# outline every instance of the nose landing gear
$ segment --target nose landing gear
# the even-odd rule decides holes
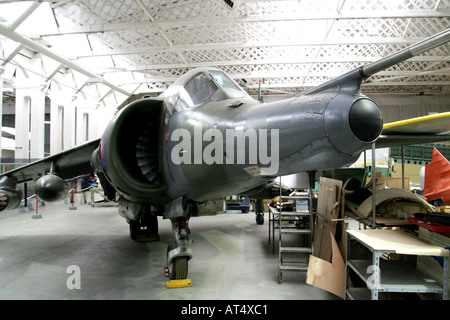
[[[188,262],[192,257],[192,251],[190,247],[192,241],[190,238],[190,230],[188,225],[190,214],[192,210],[192,205],[187,201],[178,201],[171,206],[170,205],[169,215],[175,235],[175,241],[169,244],[167,251],[167,264],[166,273],[170,280],[179,280],[186,279],[188,275]],[[178,209],[176,211],[172,209]]]
[[[170,280],[175,280],[186,279],[188,274],[188,262],[192,257],[192,251],[190,247],[189,247],[192,242],[189,237],[190,233],[188,226],[188,219],[182,218],[178,218],[176,219],[172,219],[172,226],[175,232],[175,236],[176,240],[168,246],[167,253],[168,262],[167,266],[168,270],[168,275]]]

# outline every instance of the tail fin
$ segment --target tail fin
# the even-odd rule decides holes
[[[351,71],[314,88],[304,93],[305,94],[310,94],[328,90],[359,92],[362,81],[379,72],[406,60],[442,45],[450,41],[450,28],[437,34],[386,57]]]
[[[444,205],[450,205],[450,164],[448,160],[435,148],[433,149],[432,162],[425,166],[425,182],[423,194],[427,199],[429,201],[440,199],[442,198],[444,202]]]

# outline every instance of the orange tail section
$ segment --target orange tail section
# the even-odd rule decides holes
[[[432,158],[432,163],[425,165],[425,179],[424,190],[423,194],[427,199],[429,201],[437,200],[442,198],[444,202],[444,205],[450,205],[450,164],[448,160],[434,147]]]

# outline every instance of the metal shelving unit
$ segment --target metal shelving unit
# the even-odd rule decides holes
[[[385,298],[385,293],[436,293],[441,294],[443,300],[447,300],[448,296],[447,282],[448,278],[448,259],[450,252],[444,248],[428,243],[403,231],[389,230],[348,230],[346,269],[346,299],[353,299],[376,300]],[[414,266],[403,261],[385,259],[391,253],[419,256],[423,255],[443,257],[443,274],[445,282],[442,286],[435,280],[418,271]],[[358,259],[354,259],[351,251],[352,241],[354,239],[370,252],[370,259],[361,259],[360,253]],[[349,287],[349,275],[352,271],[365,282],[366,287]]]

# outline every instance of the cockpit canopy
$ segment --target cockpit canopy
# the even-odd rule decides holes
[[[230,99],[248,98],[251,99],[245,91],[223,71],[213,68],[199,68],[189,72],[173,83],[162,95],[170,112],[174,113],[193,108],[211,101],[220,101]]]

